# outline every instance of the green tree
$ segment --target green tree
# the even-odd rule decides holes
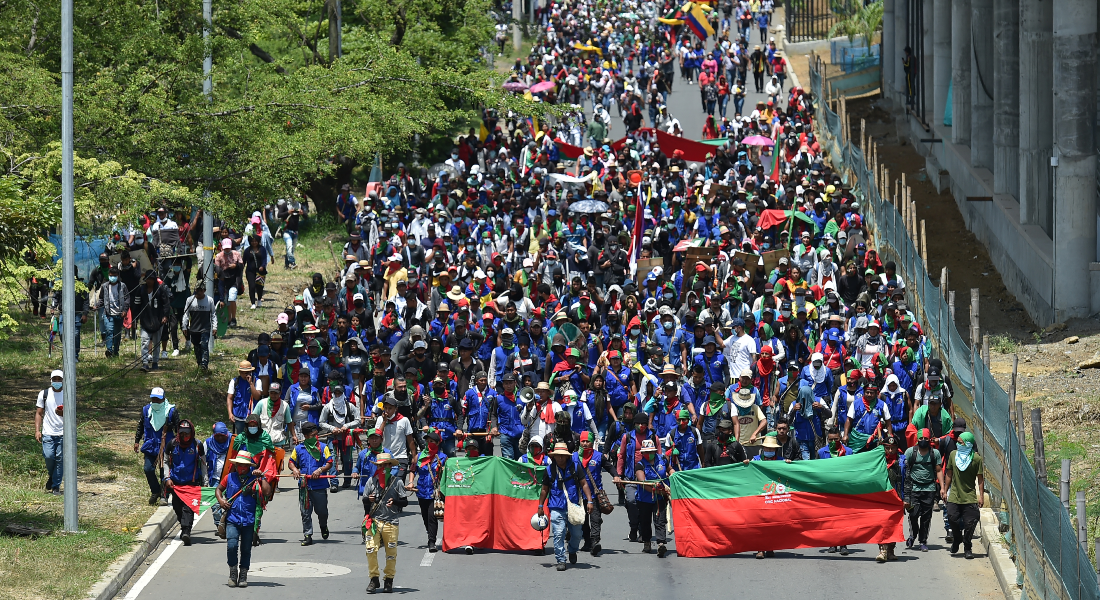
[[[843,35],[848,37],[850,44],[858,37],[862,39],[867,50],[870,51],[875,35],[882,27],[884,8],[882,0],[879,0],[870,4],[861,4],[854,10],[848,10],[844,17],[830,28],[827,37],[831,38]]]

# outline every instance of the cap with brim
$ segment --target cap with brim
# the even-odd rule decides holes
[[[389,464],[398,464],[399,461],[390,454],[386,452],[382,452],[375,457],[375,463],[380,465]]]
[[[242,450],[237,453],[237,455],[229,461],[236,464],[254,465],[253,458],[251,453],[245,450]]]
[[[717,428],[722,429],[732,429],[734,425],[732,421],[728,419],[722,419],[717,423]]]
[[[967,427],[967,423],[963,417],[958,417],[954,419],[952,431],[956,433],[966,431]]]
[[[647,439],[643,441],[640,451],[644,453],[650,453],[657,452],[656,446],[652,440]]]

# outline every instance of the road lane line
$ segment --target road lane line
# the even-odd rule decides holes
[[[426,550],[419,566],[424,567],[428,567],[432,566],[435,554],[427,551]],[[126,600],[130,600],[128,597]]]
[[[149,567],[125,596],[123,600],[135,600],[143,590],[153,579],[162,567],[182,544],[181,533],[178,531],[173,539],[161,554]],[[193,527],[203,518],[208,511],[204,511],[194,520]]]

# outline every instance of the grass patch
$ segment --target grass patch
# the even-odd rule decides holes
[[[101,343],[96,353],[94,328],[91,318],[82,331],[78,368],[78,478],[80,529],[86,533],[78,535],[53,534],[35,540],[0,536],[0,598],[80,598],[114,560],[133,546],[133,537],[155,509],[147,505],[148,489],[142,469],[143,457],[131,450],[138,417],[152,387],[164,387],[167,399],[178,407],[182,417],[194,421],[200,440],[210,434],[214,421],[226,421],[225,391],[239,361],[256,343],[257,334],[274,330],[275,319],[307,285],[312,272],[321,272],[330,280],[337,269],[334,258],[347,238],[330,218],[310,216],[296,249],[297,270],[282,269],[283,243],[276,239],[276,256],[268,275],[264,306],[253,312],[244,293],[239,302],[238,327],[217,341],[208,372],[199,370],[191,354],[160,361],[160,371],[146,374],[130,366],[140,354],[124,335],[119,359],[105,360]],[[63,521],[63,498],[44,493],[46,474],[40,445],[34,439],[34,403],[38,392],[49,384],[48,372],[62,367],[61,340],[56,340],[51,354],[48,342],[49,321],[24,314],[13,315],[19,322],[11,337],[0,346],[0,372],[4,372],[4,384],[0,389],[0,492],[0,524],[17,523],[61,532]]]
[[[989,341],[991,351],[1001,354],[1012,354],[1018,351],[1020,344],[1012,337],[1008,335],[991,335]]]

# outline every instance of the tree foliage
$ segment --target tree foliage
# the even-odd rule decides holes
[[[863,39],[866,49],[870,51],[875,35],[882,27],[884,12],[883,0],[878,0],[869,4],[860,3],[857,7],[847,9],[843,14],[843,18],[835,23],[830,29],[827,37],[831,38],[843,35],[848,37],[850,43],[854,43],[855,38],[859,37]]]

